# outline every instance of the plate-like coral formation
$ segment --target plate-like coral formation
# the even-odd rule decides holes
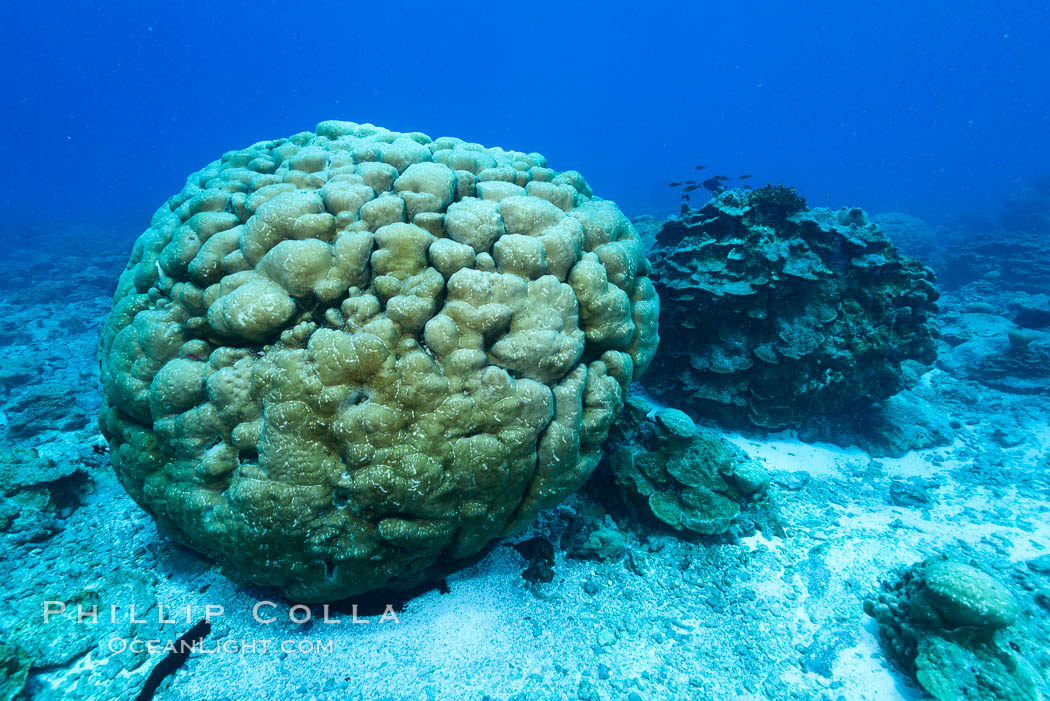
[[[645,369],[656,350],[658,302],[637,233],[613,203],[596,198],[579,173],[549,170],[542,156],[331,120],[311,131],[233,151],[189,177],[186,186],[157,211],[121,276],[100,349],[104,402],[101,420],[117,474],[129,493],[175,538],[218,559],[234,579],[279,587],[298,601],[331,600],[386,586],[412,586],[480,553],[491,540],[517,532],[542,510],[573,492],[591,474],[629,383]]]
[[[789,426],[815,414],[837,411],[860,400],[890,397],[906,385],[900,363],[910,359],[930,364],[935,358],[936,291],[931,270],[902,255],[860,209],[808,209],[792,189],[776,186],[748,192],[733,190],[718,195],[700,210],[686,209],[681,216],[664,224],[652,254],[654,280],[661,298],[662,350],[645,382],[656,393],[727,425]]]
[[[769,485],[769,476],[765,469],[721,435],[699,430],[690,417],[680,410],[669,408],[655,409],[641,397],[631,397],[614,430],[617,445],[610,455],[610,465],[617,485],[628,501],[672,528],[707,535],[718,535],[727,532],[741,512],[741,506],[763,497]]]
[[[865,602],[865,611],[878,622],[881,645],[894,664],[916,679],[920,686],[935,699],[1039,699],[1038,678],[1031,664],[1017,652],[1022,648],[1011,637],[1008,629],[1018,619],[1019,606],[1012,593],[1000,583],[979,569],[950,559],[932,558],[907,569],[899,578],[885,582],[880,593]]]

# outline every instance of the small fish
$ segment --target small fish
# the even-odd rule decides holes
[[[722,184],[718,179],[714,178],[710,178],[702,183],[703,187],[713,193],[717,193],[723,190],[725,188]]]
[[[669,187],[673,188],[681,186],[683,184],[680,182],[671,182],[670,184],[669,182]]]
[[[723,182],[730,180],[730,178],[724,175],[719,175],[717,176],[713,176],[713,179]]]
[[[685,180],[684,183],[685,184],[689,185],[696,184],[696,181],[692,180]]]
[[[691,200],[690,199],[690,195],[686,194],[682,194],[681,196],[682,200],[687,201]]]
[[[747,174],[739,176],[739,179],[742,180],[750,179],[752,176],[752,174]]]
[[[695,170],[702,170],[706,168],[706,165],[697,165],[696,167],[695,165]]]
[[[754,188],[750,184],[746,184],[741,187],[744,189],[753,190]]]
[[[685,187],[683,192],[692,192],[702,186],[700,185],[694,184]]]

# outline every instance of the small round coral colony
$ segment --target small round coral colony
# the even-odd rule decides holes
[[[312,131],[230,152],[189,177],[184,188],[155,213],[121,276],[99,349],[104,402],[100,420],[119,480],[166,534],[214,558],[238,582],[277,586],[293,599],[308,602],[335,600],[378,588],[414,586],[471,561],[495,540],[513,534],[578,488],[596,466],[611,424],[623,406],[627,387],[648,365],[657,347],[658,300],[638,235],[614,203],[595,197],[579,172],[550,170],[542,156],[348,122],[325,121]]]

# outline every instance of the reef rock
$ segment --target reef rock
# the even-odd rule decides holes
[[[1008,229],[1016,231],[1023,231],[1038,234],[1050,234],[1050,176],[1043,176],[1036,179],[1009,197],[1003,206],[1000,218],[1002,225]]]
[[[764,496],[769,486],[769,476],[764,468],[723,437],[708,431],[701,431],[684,412],[672,408],[655,409],[641,397],[631,397],[614,431],[610,462],[616,484],[629,503],[639,505],[643,513],[648,513],[671,528],[707,535],[718,535],[726,532],[741,513],[741,507]]]
[[[290,598],[307,601],[334,600],[377,588],[412,586],[475,558],[492,540],[517,533],[541,511],[573,492],[592,473],[629,384],[645,370],[656,349],[658,302],[637,232],[614,204],[594,196],[580,173],[550,170],[542,156],[331,120],[311,131],[233,151],[189,177],[186,186],[157,211],[121,276],[99,351],[104,399],[101,421],[116,472],[128,492],[174,538],[217,559],[235,580],[280,587]]]
[[[877,620],[881,645],[892,662],[916,680],[921,687],[935,699],[1038,699],[1039,695],[1036,673],[1027,660],[1016,652],[1018,648],[1007,631],[1018,617],[1019,607],[1012,593],[992,577],[969,565],[943,558],[931,558],[904,571],[899,577],[883,583],[882,591],[873,598],[865,601],[865,611]]]
[[[1018,294],[1007,304],[1013,315],[1013,321],[1020,327],[1027,329],[1043,329],[1050,328],[1050,296],[1044,293],[1036,294],[1028,294],[1023,292]]]
[[[41,455],[37,450],[29,448],[13,448],[0,446],[0,532],[20,544],[44,541],[62,528],[63,521],[80,503],[81,499],[92,486],[91,477],[83,467],[74,463],[56,461]]]
[[[655,393],[729,426],[752,425],[774,428],[796,425],[811,415],[838,411],[862,401],[888,398],[907,385],[902,363],[911,359],[929,365],[935,358],[937,295],[932,272],[922,264],[900,255],[884,234],[858,209],[808,209],[793,190],[779,186],[747,192],[730,190],[714,198],[700,210],[689,209],[663,226],[653,253],[653,277],[660,295],[664,345],[645,382]]]
[[[20,600],[5,641],[31,671],[20,699],[60,699],[72,701],[103,699],[123,701],[137,698],[157,657],[143,646],[113,644],[121,640],[165,640],[171,629],[183,625],[171,607],[164,611],[158,606],[155,576],[116,565],[107,571],[104,563],[92,562],[93,567],[84,570],[84,579],[63,577],[65,566],[56,566],[54,582],[35,582],[35,589]],[[34,673],[62,669],[61,675],[49,678]],[[98,625],[79,615],[83,613],[90,617],[90,611],[98,611]],[[0,670],[4,664],[4,650],[0,645]],[[161,623],[162,617],[179,623]],[[50,602],[45,616],[44,601]]]
[[[798,432],[801,439],[808,442],[821,441],[843,445],[856,444],[871,455],[878,457],[900,457],[910,451],[944,446],[951,443],[953,434],[950,423],[941,410],[926,399],[909,390],[904,391],[852,413],[834,416],[820,415],[804,422]]]
[[[30,670],[30,661],[28,655],[21,649],[6,642],[0,641],[0,700],[9,701],[17,697],[23,689]]]
[[[1050,249],[1047,245],[1047,234],[1028,231],[1005,231],[995,229],[963,238],[949,245],[934,263],[939,282],[945,290],[954,290],[980,280],[992,281],[999,289],[1035,294],[1044,293],[1050,288]]]
[[[888,212],[870,216],[871,222],[881,228],[902,254],[915,258],[932,267],[932,263],[938,256],[943,246],[943,232],[939,232],[924,220],[904,212]]]
[[[937,359],[938,366],[958,379],[975,381],[993,389],[1014,394],[1050,394],[1050,331],[1019,327],[1006,318],[982,311],[974,312],[953,312],[944,318],[945,335],[950,341],[951,348]]]

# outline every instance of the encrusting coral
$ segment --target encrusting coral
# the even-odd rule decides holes
[[[596,198],[579,173],[549,170],[541,156],[347,122],[327,121],[311,131],[233,151],[188,178],[186,186],[157,211],[120,279],[99,349],[104,399],[101,421],[119,480],[164,530],[183,543],[215,557],[236,580],[280,587],[289,597],[304,601],[332,600],[387,586],[408,587],[443,573],[483,551],[492,540],[518,532],[540,512],[574,491],[592,472],[630,382],[646,369],[657,347],[658,301],[637,233],[613,203]]]
[[[1031,665],[1019,652],[1021,648],[1008,632],[1020,614],[1018,602],[1007,588],[984,572],[967,564],[942,557],[934,557],[915,565],[884,583],[880,592],[864,603],[865,611],[877,620],[881,645],[893,663],[914,678],[923,689],[935,699],[1039,699],[1038,677]]]
[[[751,191],[730,190],[718,195],[699,210],[685,208],[681,217],[665,222],[652,253],[653,275],[661,300],[662,351],[645,379],[650,391],[698,414],[732,426],[754,425],[772,428],[796,425],[809,416],[841,410],[858,401],[887,398],[906,386],[902,361],[915,360],[927,364],[935,360],[936,291],[931,270],[899,254],[883,233],[858,209],[806,209],[805,201],[789,188],[773,186]]]
[[[763,498],[769,486],[769,473],[720,434],[700,430],[688,415],[674,408],[655,409],[642,397],[631,396],[611,436],[610,466],[616,484],[628,503],[636,505],[673,529],[705,535],[719,535],[727,532],[741,512],[741,506]]]

